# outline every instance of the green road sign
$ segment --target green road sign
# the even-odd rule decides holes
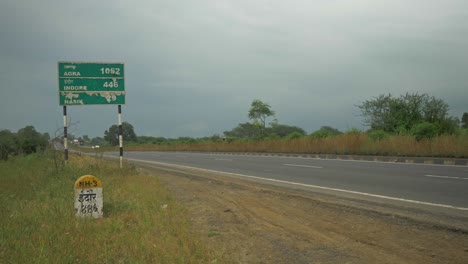
[[[110,92],[102,91],[80,92],[64,92],[60,91],[59,94],[60,101],[60,105],[94,105],[117,104],[125,104],[125,92]]]
[[[88,78],[59,78],[59,91],[124,91],[124,79],[110,78],[90,79]]]
[[[83,105],[106,104],[125,104],[124,64],[120,63],[105,63],[71,62],[58,62],[59,86],[59,101],[60,105]]]
[[[105,77],[119,77],[124,78],[124,63],[106,63],[72,62],[59,62],[59,77],[82,77],[80,78],[89,77],[98,77],[96,78]]]

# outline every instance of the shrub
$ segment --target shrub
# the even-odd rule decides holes
[[[356,135],[361,134],[361,130],[357,128],[351,128],[351,129],[345,132],[345,134]]]
[[[373,141],[379,141],[384,139],[388,137],[389,135],[388,133],[382,130],[373,130],[368,133],[369,138]]]
[[[327,131],[325,130],[318,130],[314,132],[310,135],[313,138],[326,138],[332,135]]]
[[[296,139],[300,138],[304,136],[302,133],[297,132],[293,132],[289,134],[284,138],[288,140]]]
[[[0,131],[0,159],[7,160],[9,156],[20,154],[28,155],[33,153],[40,152],[44,151],[48,145],[48,139],[47,141],[48,134],[42,134],[36,131],[33,126],[26,126],[26,127],[19,129],[17,133],[13,133],[8,130],[4,130]]]
[[[264,140],[276,140],[281,138],[278,134],[274,133],[269,134],[266,138],[265,136]]]
[[[4,130],[0,131],[0,159],[4,160],[8,160],[9,155],[14,154],[14,153],[17,148],[16,138],[14,134],[8,130]]]
[[[411,134],[415,137],[417,141],[419,141],[425,138],[430,139],[438,135],[438,128],[436,124],[427,122],[423,122],[423,123],[416,124],[411,130]]]
[[[468,128],[460,128],[458,132],[460,136],[468,136]]]
[[[320,129],[312,133],[310,136],[314,138],[324,138],[332,136],[334,136],[342,134],[342,132],[335,128],[328,126],[322,126]]]

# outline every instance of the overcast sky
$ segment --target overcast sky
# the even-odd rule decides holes
[[[126,1],[1,0],[0,6],[0,128],[15,131],[27,125],[33,125],[38,131],[52,133],[63,126],[62,111],[58,101],[57,61],[124,62],[125,66],[126,105],[122,106],[123,120],[133,124],[138,135],[173,137],[186,136],[200,137],[221,134],[248,120],[247,113],[252,101],[257,98],[270,104],[280,123],[299,126],[311,133],[325,125],[345,130],[355,127],[364,128],[356,104],[386,92],[398,96],[407,92],[427,93],[446,101],[451,108],[450,114],[459,117],[468,110],[468,1],[464,0],[244,0],[168,0]],[[103,106],[69,106],[68,112],[71,122],[78,124],[70,131],[76,135],[103,136],[104,131],[117,122],[117,105]]]

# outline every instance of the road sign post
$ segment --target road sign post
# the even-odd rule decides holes
[[[63,112],[64,128],[63,141],[64,151],[64,155],[65,165],[68,161],[68,137],[67,126],[68,128],[67,121],[67,109],[65,105],[63,107]]]
[[[66,107],[74,105],[118,105],[119,135],[120,159],[120,166],[122,169],[123,147],[121,111],[121,105],[125,104],[125,100],[124,63],[105,63],[83,62],[58,62],[59,105],[63,106],[64,116],[64,138],[65,164],[68,160],[67,133],[67,120]]]

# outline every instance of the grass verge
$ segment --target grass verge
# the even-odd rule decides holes
[[[186,209],[171,197],[170,193],[161,184],[157,178],[138,173],[136,169],[129,165],[121,171],[116,163],[89,157],[71,156],[69,164],[65,167],[61,166],[56,167],[53,156],[35,154],[24,157],[17,157],[5,162],[0,162],[0,249],[0,259],[2,263],[207,263],[220,258],[200,243],[191,228]],[[73,207],[73,185],[76,179],[85,174],[94,175],[103,181],[104,207],[104,218],[95,220],[75,219]]]

